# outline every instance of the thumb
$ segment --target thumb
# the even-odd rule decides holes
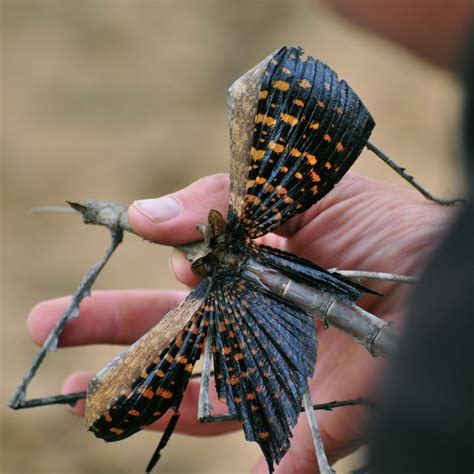
[[[169,245],[183,244],[202,239],[201,235],[196,228],[197,224],[206,223],[209,210],[215,209],[226,215],[229,199],[229,176],[225,174],[216,174],[198,180],[180,191],[158,198],[135,201],[129,208],[128,213],[129,224],[136,233],[148,240]]]

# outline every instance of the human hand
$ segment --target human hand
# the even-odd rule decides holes
[[[412,191],[349,172],[328,196],[300,216],[289,221],[276,233],[261,238],[265,244],[281,248],[326,267],[409,274],[418,273],[434,245],[438,242],[453,211],[424,200]],[[81,304],[81,317],[71,322],[60,337],[60,346],[68,346],[101,343],[130,344],[152,327],[170,309],[177,305],[186,295],[183,291],[130,291],[96,292]],[[213,208],[225,213],[228,205],[228,175],[214,175],[198,181],[188,187],[165,198],[136,203],[129,208],[129,221],[135,232],[149,240],[170,245],[187,243],[201,238],[194,226],[206,222],[209,209]],[[335,329],[319,329],[318,365],[310,386],[314,403],[363,397],[372,399],[376,390],[377,380],[385,362],[371,357],[366,350]],[[329,412],[317,412],[318,422],[329,461],[334,462],[362,445],[367,414],[364,407],[348,407]],[[311,436],[304,415],[295,428],[291,447],[275,472],[296,473],[315,472],[315,460]],[[407,301],[408,289],[397,284],[369,282],[370,286],[384,293],[384,299],[366,295],[360,305],[380,317],[400,323]],[[176,430],[187,434],[208,435],[223,433],[239,427],[239,422],[201,425],[196,417],[199,383],[192,380],[180,408],[181,417]],[[32,310],[27,324],[35,342],[42,344],[67,303],[67,297],[41,303]],[[178,281],[193,287],[198,280],[182,254],[175,252],[170,265]],[[68,393],[85,390],[91,374],[82,372],[71,375],[63,385],[63,392]],[[268,472],[263,457],[254,469],[256,473]],[[151,429],[163,429],[167,422],[167,417],[152,425]],[[222,407],[215,393],[211,393],[211,404]],[[83,401],[73,410],[80,415],[84,412]]]

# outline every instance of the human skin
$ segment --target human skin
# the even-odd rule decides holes
[[[336,187],[320,202],[301,215],[287,222],[278,232],[261,238],[264,243],[289,251],[323,266],[413,275],[420,273],[426,260],[443,235],[456,211],[427,201],[414,191],[349,172]],[[96,292],[81,304],[81,317],[72,321],[59,339],[61,347],[100,343],[130,344],[156,324],[165,313],[183,299],[185,292],[171,291],[130,290],[107,292]],[[199,239],[195,226],[206,221],[210,208],[225,212],[228,205],[228,175],[219,174],[204,178],[179,191],[161,199],[135,202],[129,209],[129,221],[135,232],[147,239],[162,244],[175,245]],[[366,350],[338,331],[319,327],[318,359],[314,379],[309,383],[313,399],[317,403],[363,397],[374,400],[378,380],[384,372],[387,361],[372,358]],[[363,444],[366,425],[370,414],[365,407],[338,408],[332,412],[316,412],[325,448],[331,463],[347,455]],[[365,296],[359,305],[380,317],[394,322],[401,329],[410,291],[408,286],[386,282],[364,282],[383,293],[385,297]],[[290,450],[276,469],[277,473],[309,473],[315,470],[314,450],[306,418],[303,414],[295,428]],[[239,422],[201,425],[196,419],[199,382],[191,381],[180,409],[181,418],[176,431],[196,435],[215,435],[240,428]],[[69,297],[65,297],[40,303],[30,312],[28,328],[32,338],[38,345],[44,341],[66,305]],[[169,265],[178,280],[188,286],[194,286],[198,280],[182,254],[174,252]],[[70,375],[63,385],[63,393],[83,391],[93,374],[81,372]],[[263,457],[254,468],[255,473],[268,472]],[[167,417],[152,425],[151,429],[163,429],[167,422]],[[225,409],[212,392],[211,403],[221,411]],[[85,405],[81,401],[73,411],[82,417]],[[174,209],[179,214],[170,218]]]

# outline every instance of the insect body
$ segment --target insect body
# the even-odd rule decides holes
[[[247,440],[260,444],[271,472],[289,448],[292,427],[296,424],[308,378],[312,376],[316,359],[317,340],[314,320],[299,308],[263,290],[245,277],[245,270],[254,260],[315,288],[331,293],[345,302],[354,302],[365,292],[371,291],[291,254],[256,244],[252,240],[277,228],[324,197],[343,176],[359,155],[374,126],[374,121],[361,101],[345,81],[340,81],[334,71],[298,48],[284,47],[271,55],[236,82],[229,91],[229,112],[231,143],[231,192],[227,223],[217,211],[211,211],[206,232],[207,250],[193,262],[193,270],[204,278],[182,304],[167,314],[163,320],[98,374],[89,385],[86,413],[86,424],[95,435],[110,442],[124,439],[157,420],[170,409],[177,411],[194,366],[201,354],[206,337],[211,337],[216,386],[219,397],[226,402],[229,412],[240,418]]]

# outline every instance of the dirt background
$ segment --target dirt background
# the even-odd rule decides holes
[[[41,300],[71,293],[88,267],[100,257],[108,242],[105,230],[84,227],[78,218],[67,215],[28,215],[26,211],[33,206],[60,205],[67,199],[80,201],[92,197],[106,200],[128,202],[171,192],[206,174],[228,170],[229,159],[226,114],[226,89],[236,78],[282,44],[303,45],[307,51],[331,65],[358,92],[378,122],[372,140],[432,190],[448,197],[459,193],[456,156],[457,121],[460,94],[454,81],[446,74],[409,56],[403,51],[346,23],[316,2],[286,2],[168,1],[1,1],[1,83],[2,231],[1,300],[2,306],[1,473],[107,473],[141,472],[159,439],[156,434],[141,433],[122,443],[106,445],[85,431],[80,420],[68,415],[60,406],[14,413],[5,407],[8,399],[36,351],[25,331],[25,319],[32,305]],[[174,436],[161,462],[161,472],[192,473],[247,473],[260,454],[256,446],[245,443],[242,432],[218,438],[202,439]],[[167,266],[169,249],[148,245],[130,235],[97,282],[97,288],[176,288]],[[81,368],[99,370],[121,349],[99,346],[63,350],[49,357],[28,395],[33,396],[58,393],[63,378],[71,371]],[[399,182],[399,178],[366,151],[355,168],[374,177]],[[354,459],[339,464],[341,474],[355,463]]]

